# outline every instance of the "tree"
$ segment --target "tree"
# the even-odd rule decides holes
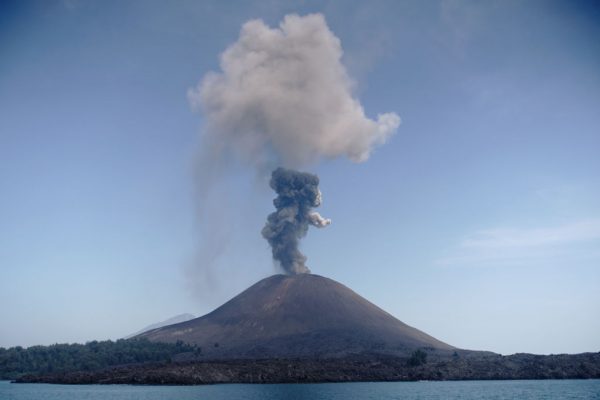
[[[411,356],[408,360],[408,365],[413,367],[422,365],[426,363],[427,359],[427,355],[423,350],[419,349],[414,352],[413,352]]]

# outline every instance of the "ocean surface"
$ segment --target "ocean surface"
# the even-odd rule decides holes
[[[199,399],[219,400],[223,399],[264,400],[278,399],[293,400],[316,399],[342,399],[346,400],[359,399],[417,399],[421,400],[446,399],[459,399],[463,400],[480,399],[600,399],[600,380],[539,380],[535,381],[481,381],[435,382],[350,383],[252,385],[242,384],[191,386],[66,385],[30,384],[12,384],[6,381],[0,381],[0,400],[102,400],[106,399],[131,400],[178,399],[176,400]]]

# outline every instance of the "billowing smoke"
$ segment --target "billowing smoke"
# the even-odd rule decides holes
[[[340,41],[329,29],[322,14],[312,14],[307,16],[287,15],[278,28],[269,28],[262,20],[252,20],[244,24],[238,40],[227,48],[220,58],[221,73],[208,73],[196,88],[189,91],[188,95],[192,105],[201,109],[206,119],[205,147],[210,154],[227,157],[231,154],[255,166],[261,171],[269,171],[276,165],[297,168],[316,162],[321,158],[333,158],[344,155],[357,162],[366,161],[374,146],[383,144],[399,125],[400,119],[396,113],[378,114],[376,121],[367,117],[360,102],[352,94],[353,84],[341,62],[342,50]]]
[[[306,257],[299,251],[299,240],[306,235],[310,224],[320,228],[324,227],[330,224],[332,220],[323,218],[320,214],[311,210],[321,204],[321,194],[318,187],[320,179],[315,175],[282,168],[278,168],[272,172],[270,183],[271,188],[277,193],[277,198],[273,201],[276,211],[269,215],[265,226],[262,231],[263,238],[267,239],[272,249],[273,258],[282,268],[288,274],[309,273],[310,271],[306,265]]]
[[[253,166],[261,177],[276,167],[297,168],[313,164],[321,159],[345,156],[358,163],[367,160],[375,146],[383,144],[399,126],[400,118],[396,113],[383,113],[372,119],[366,116],[361,102],[351,93],[354,85],[341,61],[343,53],[340,41],[329,29],[322,14],[312,14],[307,16],[287,15],[277,28],[271,28],[260,20],[251,20],[243,25],[238,40],[228,47],[220,57],[220,71],[208,73],[195,88],[189,90],[188,97],[192,105],[204,114],[204,129],[201,162],[199,172],[201,191],[206,192],[210,182],[218,178],[219,171],[232,160]],[[309,272],[305,262],[306,258],[298,249],[299,240],[305,235],[310,224],[319,227],[327,226],[331,221],[310,210],[320,204],[317,176],[284,169],[277,169],[272,173],[271,186],[278,194],[275,204],[277,211],[269,216],[267,224],[261,233],[271,243],[274,258],[287,273]],[[206,240],[212,240],[209,232]]]

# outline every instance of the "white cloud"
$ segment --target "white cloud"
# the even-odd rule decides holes
[[[598,252],[590,252],[588,248],[582,252],[578,246],[600,241],[600,219],[588,219],[552,227],[534,228],[505,228],[489,229],[478,231],[464,238],[448,255],[437,260],[439,265],[491,265],[523,265],[559,257],[563,261],[569,259],[586,259],[598,257]]]
[[[543,246],[553,244],[559,244],[585,240],[600,239],[600,220],[588,220],[555,227],[527,229],[497,229],[481,231],[472,236],[467,238],[462,242],[461,246],[465,248],[495,248],[520,247]]]

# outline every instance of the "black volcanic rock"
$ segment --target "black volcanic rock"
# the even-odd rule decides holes
[[[388,381],[445,380],[561,379],[600,379],[600,353],[585,353],[574,355],[543,356],[527,354],[518,354],[507,356],[483,352],[471,352],[464,356],[424,363],[419,366],[411,366],[407,359],[393,356],[367,355],[341,358],[315,359],[306,358],[300,359],[222,360],[169,363],[155,363],[117,367],[96,371],[78,371],[66,373],[23,376],[15,381],[19,383],[94,384],[153,384],[186,385],[225,383],[296,383],[319,382]]]
[[[344,357],[355,354],[372,353],[405,356],[420,348],[443,353],[454,351],[453,347],[405,324],[338,282],[313,274],[275,275],[260,281],[209,314],[189,321],[152,330],[139,336],[154,341],[175,342],[179,340],[201,347],[202,358],[221,359],[296,357]]]

